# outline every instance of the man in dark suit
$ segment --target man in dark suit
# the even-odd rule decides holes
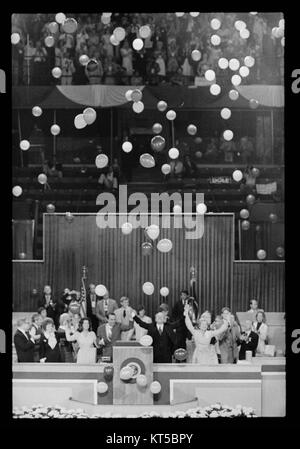
[[[252,356],[255,357],[255,353],[257,348],[259,339],[258,334],[252,331],[252,323],[250,320],[246,320],[245,323],[245,330],[241,335],[240,339],[240,343],[239,360],[245,360],[246,356],[246,351],[250,351],[252,352]]]
[[[172,312],[171,320],[172,322],[180,320],[180,326],[176,330],[176,339],[175,348],[181,348],[186,349],[186,339],[191,339],[191,335],[187,328],[185,324],[184,309],[185,305],[190,303],[190,298],[187,290],[182,290],[180,294],[180,298],[174,305]],[[193,310],[195,306],[194,304],[195,300],[192,300],[192,304]]]
[[[97,342],[102,348],[102,356],[110,357],[112,361],[113,347],[116,341],[121,340],[121,332],[126,331],[133,328],[133,322],[132,318],[128,325],[121,324],[116,322],[116,315],[113,313],[109,313],[108,318],[108,322],[99,325],[97,332]]]
[[[172,357],[174,346],[176,342],[176,339],[173,327],[178,325],[178,323],[166,323],[165,314],[161,312],[156,313],[155,318],[155,323],[151,323],[149,324],[144,322],[137,316],[135,311],[133,311],[132,316],[136,323],[142,327],[148,330],[148,335],[152,336],[153,342],[152,344],[153,348],[153,359],[154,363],[172,363]]]
[[[96,334],[99,323],[96,314],[96,306],[99,299],[100,301],[100,297],[96,294],[95,290],[95,286],[94,284],[90,284],[86,299],[86,305],[87,317],[90,318],[92,325],[92,329]]]
[[[47,310],[47,317],[52,318],[57,326],[58,326],[58,319],[59,317],[57,313],[57,305],[55,299],[53,298],[52,291],[51,287],[49,285],[45,285],[43,295],[41,299],[38,303],[38,308],[43,307]]]
[[[34,362],[34,355],[35,341],[34,339],[35,331],[32,327],[30,330],[31,322],[26,318],[24,318],[17,321],[17,328],[16,332],[14,336],[14,343],[17,355],[18,361],[23,363],[26,362]]]

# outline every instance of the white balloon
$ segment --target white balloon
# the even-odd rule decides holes
[[[185,13],[183,12],[177,12],[174,14],[178,17],[183,17]]]
[[[207,210],[207,206],[203,203],[199,203],[196,208],[196,210],[199,215],[203,215],[205,214]]]
[[[86,123],[89,125],[95,122],[96,118],[97,118],[97,114],[95,110],[93,108],[89,107],[87,108],[85,108],[83,112],[83,117]]]
[[[158,110],[161,112],[165,111],[167,107],[167,103],[164,101],[162,100],[158,102],[157,105]]]
[[[220,113],[222,118],[225,119],[229,119],[231,116],[231,110],[228,108],[224,108],[220,111],[222,112]]]
[[[130,90],[126,91],[125,96],[127,100],[128,101],[132,101],[132,100],[131,96],[133,91],[132,89],[128,89]]]
[[[179,154],[179,150],[176,148],[171,148],[168,153],[168,154],[171,159],[175,159],[178,158]]]
[[[53,46],[55,42],[55,40],[53,36],[47,36],[44,41],[45,45],[45,46],[49,47],[53,47]]]
[[[229,61],[225,58],[220,58],[218,61],[218,66],[222,69],[227,69],[229,65]]]
[[[164,297],[168,296],[169,292],[169,289],[166,287],[162,287],[160,290],[160,295]]]
[[[105,154],[100,154],[96,156],[95,163],[97,168],[103,168],[107,166],[109,160],[107,155]]]
[[[221,91],[221,87],[217,84],[212,84],[210,87],[210,93],[213,95],[219,95]]]
[[[240,76],[245,77],[247,77],[249,75],[250,71],[248,67],[246,66],[241,66],[239,70],[239,72]]]
[[[158,394],[161,390],[161,384],[157,381],[153,381],[150,385],[150,390],[152,394]]]
[[[86,66],[88,63],[90,59],[91,58],[87,57],[89,56],[84,54],[79,57],[79,61],[81,65]]]
[[[206,80],[211,81],[215,80],[215,72],[212,70],[210,69],[205,72],[205,76]]]
[[[142,346],[147,347],[152,345],[153,340],[151,336],[147,334],[145,335],[144,335],[140,338],[139,342]]]
[[[257,251],[257,258],[261,260],[262,260],[266,258],[266,251],[262,249],[261,249]]]
[[[239,97],[239,92],[237,90],[231,89],[233,90],[230,90],[229,94],[229,98],[234,101],[238,99]]]
[[[195,49],[195,50],[192,51],[191,56],[194,61],[199,61],[201,58],[201,53],[200,51]]]
[[[138,51],[142,49],[144,45],[144,43],[142,39],[138,38],[134,39],[134,40],[132,44],[133,48]]]
[[[236,86],[240,85],[242,80],[241,79],[240,75],[235,74],[235,75],[232,76],[231,81],[234,86]]]
[[[128,222],[124,223],[123,222],[121,229],[123,234],[126,235],[130,234],[132,232],[133,228],[132,224]]]
[[[200,13],[198,12],[190,12],[191,17],[198,17]]]
[[[127,141],[125,141],[124,143],[123,141],[122,148],[125,153],[130,153],[128,152],[132,151],[132,149],[133,147],[131,142]]]
[[[66,17],[64,13],[57,13],[55,17],[56,22],[60,24],[64,24],[63,23],[66,19]]]
[[[157,239],[159,235],[160,229],[159,231],[159,226],[154,224],[152,224],[146,228],[146,232],[150,239],[151,238],[153,240]]]
[[[14,186],[12,190],[12,192],[15,197],[19,197],[22,193],[22,189],[21,186]]]
[[[82,129],[86,127],[87,125],[86,120],[85,122],[83,114],[79,114],[75,116],[74,120],[74,124],[77,129]]]
[[[100,297],[104,296],[107,292],[107,291],[106,287],[102,284],[98,284],[95,288],[95,292],[97,296],[102,296]]]
[[[28,140],[22,140],[20,143],[20,149],[24,150],[22,151],[26,151],[30,148],[30,144]]]
[[[233,132],[230,130],[226,130],[223,132],[223,136],[226,141],[228,141],[232,140],[233,136]]]
[[[238,70],[240,65],[239,61],[235,58],[233,58],[229,60],[229,68],[234,71]]]
[[[109,16],[105,16],[103,13],[101,16],[101,22],[106,25],[110,23],[111,21],[111,17]]]
[[[141,113],[144,109],[144,103],[140,101],[136,102],[134,102],[132,106],[133,111],[137,113]]]
[[[166,239],[161,239],[157,244],[157,249],[161,252],[165,253],[170,251],[172,249],[173,245],[171,241],[172,240]]]
[[[180,214],[182,211],[182,207],[179,205],[174,205],[173,209],[173,213],[176,214]]]
[[[32,114],[36,117],[38,117],[42,115],[42,109],[38,106],[34,106],[32,109]]]
[[[162,173],[165,175],[169,174],[171,170],[171,166],[168,164],[163,164],[161,168]]]
[[[246,28],[246,23],[244,21],[238,20],[237,20],[234,25],[237,30],[239,31],[243,29],[244,28]]]
[[[221,40],[220,36],[215,34],[216,35],[212,35],[211,37],[211,41],[212,45],[216,46],[220,45],[221,41]]]
[[[54,67],[52,70],[52,74],[54,78],[60,78],[62,74],[62,72],[60,68],[58,67]]]
[[[119,45],[119,41],[117,40],[114,34],[113,33],[110,37],[110,41],[112,45],[116,46]]]
[[[213,20],[212,18],[210,25],[213,30],[217,30],[221,27],[221,23],[219,19],[215,18]]]
[[[167,119],[172,121],[173,120],[176,118],[176,112],[174,110],[170,110],[166,113],[166,117]]]
[[[53,135],[55,136],[59,134],[60,132],[60,126],[56,124],[53,124],[50,129],[52,134]]]
[[[250,68],[254,66],[255,63],[255,59],[251,56],[247,56],[244,58],[244,62],[245,66],[250,67]]]
[[[250,33],[248,29],[244,28],[240,30],[240,37],[244,39],[248,39],[250,35]]]
[[[98,382],[97,385],[97,389],[98,393],[102,394],[106,392],[107,392],[108,388],[108,386],[106,382]]]
[[[142,287],[144,293],[148,295],[152,295],[154,292],[154,285],[150,282],[145,282]]]
[[[116,40],[119,41],[125,40],[124,39],[126,35],[126,33],[124,29],[125,28],[120,27],[118,27],[114,29],[113,34],[114,35]]]
[[[140,27],[139,32],[140,37],[145,39],[149,37],[150,37],[151,33],[151,28],[147,25],[145,25]]]
[[[235,170],[232,175],[233,179],[237,182],[241,181],[243,178],[243,173],[239,170]]]
[[[19,43],[21,38],[19,33],[12,33],[11,36],[11,43],[15,45]]]

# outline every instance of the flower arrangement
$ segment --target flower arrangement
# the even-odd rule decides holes
[[[130,414],[126,415],[109,413],[88,415],[83,409],[72,409],[68,410],[58,405],[52,406],[35,405],[31,407],[14,408],[13,413],[13,418],[42,419],[50,419],[56,418],[60,419],[71,418],[84,419],[88,418],[92,419],[103,418],[226,418],[233,418],[237,417],[250,418],[257,417],[254,412],[253,408],[239,405],[233,407],[217,403],[210,406],[191,408],[185,411],[166,412],[160,413],[154,411],[144,412],[140,415],[136,414]]]

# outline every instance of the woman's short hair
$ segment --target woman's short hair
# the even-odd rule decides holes
[[[64,325],[62,324],[66,321],[70,321],[70,319],[71,319],[69,314],[68,313],[64,313],[60,315],[59,320],[59,324],[62,325]]]
[[[42,314],[40,313],[44,310],[46,310],[46,308],[42,306],[43,307],[39,307],[37,313],[40,314]]]
[[[50,324],[54,326],[54,322],[52,318],[46,318],[42,323],[42,329],[45,331],[48,324]]]
[[[160,311],[167,312],[169,311],[169,306],[165,303],[161,303],[159,307],[159,313]]]
[[[264,311],[262,310],[258,310],[256,314],[256,317],[255,317],[257,321],[257,318],[258,314],[261,314],[263,318],[262,321],[265,322],[266,322],[266,316]]]
[[[128,297],[126,296],[122,296],[120,299],[120,303],[122,303],[126,300],[128,300],[128,303],[130,301]]]
[[[81,318],[80,322],[79,320],[78,331],[81,332],[82,332],[83,328],[83,323],[84,321],[88,321],[89,323],[89,329],[87,330],[91,331],[92,330],[92,326],[91,319],[88,317],[83,317],[85,318]]]
[[[32,316],[31,321],[32,319],[32,323],[34,323],[36,319],[40,317],[41,316],[37,313],[34,313]]]
[[[145,306],[143,304],[139,304],[141,305],[138,305],[137,310],[138,314],[141,310],[145,310]]]

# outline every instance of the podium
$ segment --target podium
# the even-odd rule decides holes
[[[113,379],[113,405],[153,405],[153,396],[150,390],[150,385],[153,380],[153,346],[145,347],[136,342],[124,341],[117,341],[113,347],[114,378]],[[129,366],[133,369],[134,373],[130,380],[124,381],[120,379],[120,370],[126,366]],[[147,377],[147,385],[144,387],[139,386],[136,381],[137,376],[141,374]]]

